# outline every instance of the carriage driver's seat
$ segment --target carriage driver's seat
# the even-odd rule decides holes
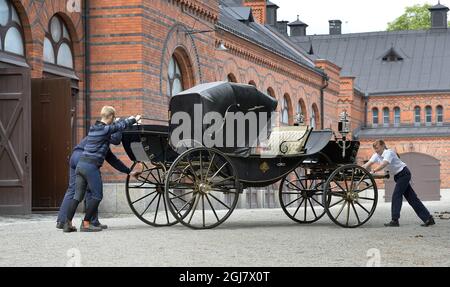
[[[273,127],[270,135],[266,145],[258,150],[258,153],[265,156],[294,156],[299,155],[307,153],[305,147],[309,136],[313,128],[305,125],[301,125],[299,126],[287,126]]]

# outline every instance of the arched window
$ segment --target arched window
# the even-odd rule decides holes
[[[178,62],[174,55],[172,56],[169,63],[168,70],[168,89],[167,93],[170,97],[179,93],[184,90],[183,89],[183,80],[181,70]]]
[[[310,124],[312,128],[316,129],[316,113],[313,107],[311,114]]]
[[[372,111],[372,125],[375,127],[377,127],[379,123],[379,113],[378,108],[373,108]]]
[[[439,105],[439,106],[436,107],[436,121],[437,125],[442,125],[443,121],[443,107]]]
[[[50,20],[44,40],[44,62],[60,66],[71,69],[75,68],[74,67],[72,44],[72,41],[67,28],[64,22],[58,15],[54,15]]]
[[[288,125],[289,123],[289,104],[286,94],[283,98],[281,109],[281,116],[280,121],[282,125]]]
[[[17,12],[15,8],[12,4],[10,0],[0,0],[0,51],[2,51],[22,56],[26,55],[25,54],[24,39],[22,25],[18,16]]]
[[[418,106],[417,105],[414,109],[414,125],[416,126],[420,126],[421,118],[421,108]]]
[[[312,111],[311,115],[310,124],[314,129],[319,128],[320,124],[319,112],[316,104],[314,103],[312,106]]]
[[[383,125],[384,127],[388,127],[389,125],[389,108],[385,107],[384,109],[383,107]]]
[[[432,123],[432,110],[431,106],[426,106],[425,111],[425,122],[427,126],[431,125]]]
[[[230,82],[236,83],[237,81],[236,76],[235,78],[234,74],[231,73],[227,75],[227,81]]]
[[[400,113],[401,115],[400,109],[399,107],[395,107],[394,110],[394,126],[398,127],[399,125],[400,127],[401,118]]]
[[[303,100],[301,99],[300,99],[297,105],[297,116],[298,114],[306,125],[307,114],[306,107]]]

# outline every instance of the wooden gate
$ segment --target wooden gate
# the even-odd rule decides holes
[[[30,116],[31,112],[30,107],[31,102],[30,81],[30,76],[29,69],[21,68],[0,68],[0,214],[26,214],[31,212],[31,121]]]
[[[426,201],[439,201],[441,196],[440,195],[440,161],[426,154],[412,152],[410,153],[401,154],[401,160],[406,163],[412,174],[411,185],[421,200]],[[386,192],[385,197],[385,201],[391,201],[395,183],[392,176],[390,179],[385,181],[385,186]]]
[[[72,146],[72,140],[71,111],[72,107],[71,84],[70,79],[62,78],[54,79],[32,79],[32,148],[34,157],[33,166],[33,188],[32,205],[34,211],[41,211],[58,209],[67,188],[69,165],[69,159]]]

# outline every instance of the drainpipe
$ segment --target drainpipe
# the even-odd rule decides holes
[[[90,41],[90,34],[89,19],[90,11],[89,0],[84,0],[84,31],[85,35],[84,39],[85,59],[84,63],[85,85],[85,92],[84,90],[85,98],[85,119],[84,117],[85,125],[85,130],[86,136],[89,131],[91,117],[90,116],[91,112],[90,101],[90,85],[91,81],[90,64],[90,49],[89,45]]]
[[[329,83],[329,78],[326,74],[325,76],[324,74],[323,79],[325,82],[323,86],[321,87],[320,92],[320,106],[321,124],[321,128],[323,131],[324,127],[324,90],[328,87]]]
[[[368,118],[368,99],[369,93],[367,92],[365,92],[365,96],[364,103],[365,104],[364,111],[364,127],[367,128]]]

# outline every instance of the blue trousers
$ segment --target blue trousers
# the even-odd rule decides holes
[[[394,176],[394,180],[396,183],[394,191],[392,196],[392,200],[391,211],[393,220],[398,220],[400,217],[400,213],[402,205],[403,195],[414,210],[420,219],[425,222],[432,216],[417,196],[410,184],[411,176],[410,170],[406,167],[401,171]]]
[[[57,222],[62,222],[62,223],[66,222],[68,210],[70,206],[71,201],[74,197],[75,193],[76,179],[76,167],[80,158],[82,151],[75,150],[72,154],[70,160],[69,182],[68,187],[58,213]],[[92,199],[92,195],[91,191],[87,188],[85,199],[87,203]],[[98,211],[93,217],[91,222],[94,224],[99,224],[98,215]]]

